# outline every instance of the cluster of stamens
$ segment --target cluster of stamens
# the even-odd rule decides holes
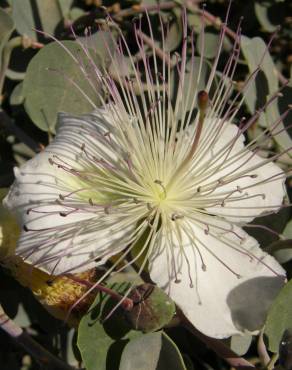
[[[60,181],[56,186],[55,198],[30,207],[27,211],[28,215],[34,214],[40,217],[53,216],[68,219],[68,223],[62,223],[42,229],[35,229],[29,222],[24,225],[24,230],[33,234],[36,242],[23,249],[23,257],[28,259],[35,251],[44,253],[34,265],[41,267],[51,261],[56,261],[56,267],[62,258],[82,253],[94,240],[84,241],[84,245],[74,245],[74,238],[108,228],[114,232],[130,228],[123,246],[115,245],[113,250],[122,254],[102,278],[104,279],[119,268],[119,261],[127,259],[126,266],[133,264],[143,255],[144,261],[137,271],[141,273],[151,252],[166,238],[169,249],[173,235],[179,240],[182,233],[199,255],[201,270],[206,271],[208,266],[200,251],[205,249],[234,275],[240,278],[238,273],[190,231],[189,222],[195,223],[205,234],[224,241],[227,247],[252,260],[257,259],[254,255],[243,248],[245,239],[235,231],[235,226],[246,226],[251,219],[259,215],[258,208],[267,215],[280,208],[281,204],[255,205],[244,203],[253,199],[257,202],[266,198],[265,192],[253,192],[262,185],[286,178],[285,173],[279,169],[278,173],[267,174],[262,178],[258,178],[257,169],[280,158],[288,150],[254,162],[259,150],[256,139],[238,149],[244,133],[254,124],[258,117],[280,94],[276,94],[250,119],[242,119],[232,137],[223,140],[224,146],[218,147],[227,126],[231,124],[243,103],[242,99],[260,69],[260,65],[247,79],[240,92],[233,94],[233,79],[240,52],[240,27],[238,27],[232,53],[227,62],[213,96],[208,95],[213,82],[225,33],[225,24],[222,24],[217,56],[204,91],[198,91],[199,72],[194,88],[184,92],[187,56],[187,33],[186,16],[183,20],[184,35],[180,58],[175,64],[179,77],[179,86],[175,102],[171,102],[169,82],[172,67],[170,55],[163,42],[160,71],[157,52],[152,48],[152,62],[154,71],[150,70],[150,61],[145,50],[145,41],[140,24],[133,26],[140,57],[139,63],[132,57],[123,35],[117,43],[114,54],[108,50],[114,73],[114,78],[105,70],[100,70],[94,63],[86,46],[80,42],[81,51],[87,56],[92,69],[88,78],[88,72],[77,56],[73,56],[93,88],[99,96],[103,106],[104,117],[100,114],[83,117],[73,117],[67,142],[74,159],[57,151],[48,157],[49,164],[55,169],[56,176]],[[281,133],[277,128],[287,111],[260,135],[261,142]],[[92,251],[83,265],[105,259],[107,251],[97,246],[96,251]],[[119,73],[119,61],[127,55],[133,72]],[[63,247],[54,254],[50,253],[56,245],[69,238],[73,245]],[[199,65],[194,66],[193,34],[191,34],[192,51],[191,60],[192,68],[202,69],[203,56]],[[138,254],[132,256],[131,251],[144,236],[143,243]],[[98,88],[101,83],[110,101],[101,96]],[[175,282],[180,282],[178,266],[174,265]],[[233,244],[226,238],[226,234],[236,237],[237,242]],[[73,215],[85,216],[80,221],[70,220]],[[190,287],[195,286],[191,272],[189,272]],[[151,41],[153,38],[150,22],[147,16]],[[236,210],[249,210],[238,217]],[[194,120],[191,112],[195,109],[199,111]],[[49,237],[52,231],[56,232],[54,240]],[[37,241],[41,234],[46,239]],[[182,110],[179,120],[177,113]],[[246,225],[241,221],[247,219]],[[213,221],[218,219],[222,224]]]

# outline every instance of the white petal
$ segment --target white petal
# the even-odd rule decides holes
[[[253,220],[254,218],[266,213],[276,212],[281,208],[285,194],[285,176],[282,171],[278,166],[271,162],[262,165],[264,159],[254,154],[249,164],[239,160],[235,166],[230,166],[229,170],[236,179],[219,187],[213,192],[213,197],[217,197],[222,199],[222,203],[215,206],[206,208],[210,214],[221,215],[227,219],[237,222],[243,222],[247,223]],[[222,175],[219,170],[217,177],[218,180]],[[246,175],[242,176],[238,172],[245,172]],[[250,151],[245,157],[245,159],[250,157]],[[249,169],[253,166],[257,166],[257,169]],[[223,192],[227,198],[220,196]],[[244,177],[248,174],[253,176]]]
[[[111,124],[112,120],[107,111],[101,109],[87,115],[74,116],[64,113],[59,113],[57,127],[56,129],[57,133],[55,139],[46,149],[47,152],[62,155],[62,159],[73,165],[82,168],[90,162],[88,158],[94,156],[96,160],[103,160],[112,163],[118,161],[123,155],[121,148],[118,144],[119,136],[115,127]],[[86,151],[87,155],[81,150],[82,146]]]
[[[203,217],[201,222],[184,222],[179,235],[173,231],[171,235],[164,235],[161,242],[154,251],[150,259],[149,268],[151,278],[159,287],[163,288],[178,305],[194,326],[203,333],[211,337],[222,338],[248,331],[253,332],[263,325],[266,312],[269,305],[284,282],[284,271],[277,262],[258,247],[256,240],[249,236],[242,230],[236,227],[229,233],[230,227],[227,222],[219,221],[213,217],[209,217],[209,228],[203,224],[208,223],[208,217]],[[207,269],[202,268],[202,260],[205,265]],[[174,282],[177,278],[181,282]]]
[[[75,118],[64,115],[56,139],[48,146],[44,152],[38,154],[19,169],[15,169],[15,181],[4,201],[4,205],[16,214],[21,225],[26,227],[30,231],[23,231],[20,238],[16,252],[28,262],[32,263],[49,273],[59,274],[69,271],[81,271],[103,262],[112,255],[125,248],[134,228],[124,215],[107,215],[103,208],[91,210],[86,195],[73,199],[72,208],[56,203],[60,195],[68,194],[86,186],[83,181],[63,168],[58,168],[49,164],[49,159],[58,156],[57,161],[62,165],[64,160],[65,167],[79,169],[88,169],[90,165],[84,156],[79,156],[78,149],[84,139],[89,151],[94,151],[96,155],[102,155],[108,160],[114,160],[114,155],[100,138],[102,123],[100,116],[92,116]],[[97,188],[94,192],[95,198],[102,197]],[[75,209],[77,211],[65,216],[61,215]],[[80,136],[80,130],[87,130],[87,137],[83,132]],[[101,123],[98,127],[96,119]],[[98,262],[93,260],[99,258]]]
[[[264,213],[275,212],[280,209],[285,193],[285,176],[282,170],[278,166],[271,162],[265,163],[266,159],[258,156],[247,149],[244,149],[244,135],[238,135],[238,127],[228,122],[225,122],[221,132],[218,136],[216,142],[201,160],[200,166],[205,166],[210,175],[200,183],[202,189],[212,183],[215,190],[207,195],[210,200],[211,207],[205,207],[209,214],[223,215],[226,219],[246,223],[251,221],[256,217]],[[209,159],[212,157],[217,159],[216,164],[211,172]],[[221,156],[222,150],[226,146],[225,155]]]

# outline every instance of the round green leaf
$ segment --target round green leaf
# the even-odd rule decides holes
[[[15,22],[17,31],[21,34],[24,34],[30,37],[35,39],[37,38],[37,34],[34,28],[39,29],[41,28],[44,31],[50,34],[54,34],[55,30],[57,26],[62,20],[64,15],[68,14],[72,1],[72,0],[35,0],[36,9],[34,9],[30,0],[13,0],[12,5],[13,6],[12,11],[13,18]]]
[[[182,357],[178,349],[171,339],[163,332],[157,332],[155,333],[150,333],[139,337],[129,342],[126,346],[122,354],[119,370],[131,370],[135,369],[144,370],[186,370]]]
[[[206,32],[203,34],[202,32],[198,37],[197,48],[198,52],[204,56],[204,58],[211,59],[213,59],[216,55],[218,51],[219,39],[219,38],[218,34],[215,34],[210,32]],[[202,51],[202,46],[203,38],[204,36],[204,47]]]
[[[261,74],[257,74],[257,85],[255,80],[250,82],[249,87],[245,96],[245,101],[249,111],[253,114],[258,107],[257,104],[258,101],[266,101],[267,97],[272,96],[278,89],[278,80],[277,69],[275,65],[264,41],[260,37],[250,38],[243,36],[241,38],[241,47],[243,54],[247,61],[250,72],[254,72],[260,63]],[[265,112],[260,115],[259,120],[259,124],[264,127],[269,127],[275,122],[276,122],[280,115],[278,105],[278,99],[274,99],[276,100],[268,106]],[[274,135],[275,141],[279,144],[282,149],[291,149],[292,141],[288,134],[284,128],[283,122],[279,122],[277,126],[278,135]],[[256,88],[258,84],[261,88]]]
[[[98,105],[99,101],[97,92],[99,87],[92,87],[88,80],[97,81],[93,77],[92,67],[88,59],[76,41],[62,41],[63,45],[73,54],[78,61],[74,61],[67,51],[56,42],[50,44],[41,49],[31,61],[28,67],[23,86],[23,95],[25,99],[25,109],[34,123],[42,130],[54,132],[54,128],[57,120],[57,113],[63,111],[73,114],[79,114],[91,112]],[[83,74],[80,64],[81,63],[87,70]],[[98,55],[94,54],[95,63],[98,63]],[[85,74],[90,74],[87,80]],[[87,99],[83,94],[87,95]]]
[[[111,311],[118,303],[112,300],[109,296],[104,293],[99,293],[86,315],[81,320],[78,330],[77,345],[80,351],[82,359],[87,370],[117,370],[119,365],[119,361],[121,357],[122,351],[129,340],[141,335],[139,332],[130,330],[129,326],[125,320],[121,311],[117,309],[103,324],[103,321]],[[109,285],[110,288],[122,295],[126,292],[129,287],[128,283],[118,283]]]
[[[273,303],[268,312],[265,328],[265,333],[268,339],[268,346],[269,350],[273,352],[278,353],[281,339],[285,330],[292,327],[292,309],[291,311],[292,303],[292,280],[290,280],[282,289],[276,299]]]
[[[130,311],[126,312],[126,316],[134,329],[143,331],[144,332],[149,332],[157,330],[168,324],[175,314],[175,304],[164,291],[157,287],[150,284],[145,283],[133,289],[129,296],[134,302],[134,308]]]

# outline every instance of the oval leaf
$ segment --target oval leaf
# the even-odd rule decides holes
[[[150,284],[143,284],[133,289],[129,296],[134,302],[134,306],[132,310],[126,313],[126,316],[134,329],[143,331],[144,332],[149,332],[157,330],[168,324],[174,315],[175,311],[175,304],[164,291],[157,287]]]
[[[47,131],[54,132],[58,112],[63,111],[72,114],[78,114],[87,113],[93,110],[99,103],[98,92],[99,86],[93,87],[88,80],[97,81],[95,79],[85,76],[93,72],[90,70],[82,72],[79,62],[74,61],[67,51],[62,48],[58,43],[54,42],[41,49],[31,61],[28,67],[23,86],[23,95],[25,99],[25,109],[34,123],[42,130]],[[76,58],[76,59],[90,68],[88,59],[76,41],[64,41],[63,44]],[[94,55],[97,64],[98,56]],[[86,94],[88,98],[83,95]]]
[[[250,72],[254,72],[260,63],[261,74],[260,72],[257,76],[257,81],[260,88],[257,88],[256,81],[252,81],[249,86],[248,90],[245,95],[245,101],[249,111],[253,114],[257,108],[265,103],[267,98],[273,95],[278,89],[278,82],[277,69],[275,65],[264,41],[260,37],[250,38],[243,36],[241,38],[241,47],[243,54],[247,61]],[[269,127],[275,122],[276,122],[280,115],[278,105],[278,99],[275,99],[259,117],[259,124],[264,127]],[[281,148],[286,149],[291,149],[292,141],[285,129],[282,121],[277,126],[278,135],[274,135],[274,138]]]
[[[129,342],[126,346],[122,354],[120,366],[119,370],[131,370],[135,369],[144,370],[186,370],[182,357],[178,349],[170,338],[163,332],[157,332],[144,335]]]
[[[104,293],[99,293],[86,315],[81,320],[78,331],[77,344],[83,361],[87,370],[117,370],[123,349],[130,339],[135,338],[141,334],[136,331],[130,330],[120,310],[116,310],[103,324],[102,322],[117,303]],[[118,284],[111,284],[109,287],[120,294],[124,294],[129,287],[129,283],[120,283]]]
[[[1,55],[3,47],[4,47],[8,40],[14,28],[14,24],[13,20],[10,16],[10,15],[6,13],[3,9],[0,8],[0,68],[1,66]]]
[[[265,328],[265,333],[268,338],[269,350],[273,352],[278,353],[281,340],[285,330],[292,327],[292,309],[291,311],[292,303],[292,280],[290,280],[283,288],[272,305],[268,313]]]

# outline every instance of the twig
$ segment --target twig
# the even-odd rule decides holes
[[[101,285],[97,285],[93,283],[83,279],[79,278],[78,277],[71,274],[66,274],[65,276],[70,279],[80,284],[87,286],[88,288],[92,288],[94,284],[96,290],[104,293],[110,296],[115,300],[119,302],[121,302],[121,306],[124,310],[129,311],[133,310],[132,309],[134,304],[132,299],[123,296],[111,289],[105,286]]]
[[[256,369],[256,367],[252,364],[243,358],[239,356],[235,353],[221,341],[217,339],[206,336],[193,327],[189,321],[181,314],[182,321],[182,325],[210,348],[220,357],[230,365],[236,369],[241,370],[247,370]]]
[[[156,11],[163,10],[168,10],[173,8],[177,6],[178,4],[174,1],[167,1],[169,2],[165,2],[158,5],[145,5],[141,4],[134,6],[128,9],[124,9],[112,16],[114,20],[119,20],[122,18],[127,17],[146,12]]]
[[[171,68],[175,66],[176,63],[173,63],[168,55],[154,43],[152,39],[141,31],[139,30],[137,30],[137,34],[145,43],[146,44],[155,50],[156,55],[163,61],[165,61]]]
[[[0,327],[23,348],[41,365],[43,369],[66,370],[75,370],[76,368],[70,366],[65,363],[58,358],[53,355],[28,335],[22,328],[17,325],[7,316],[3,310],[2,306],[0,304]]]

